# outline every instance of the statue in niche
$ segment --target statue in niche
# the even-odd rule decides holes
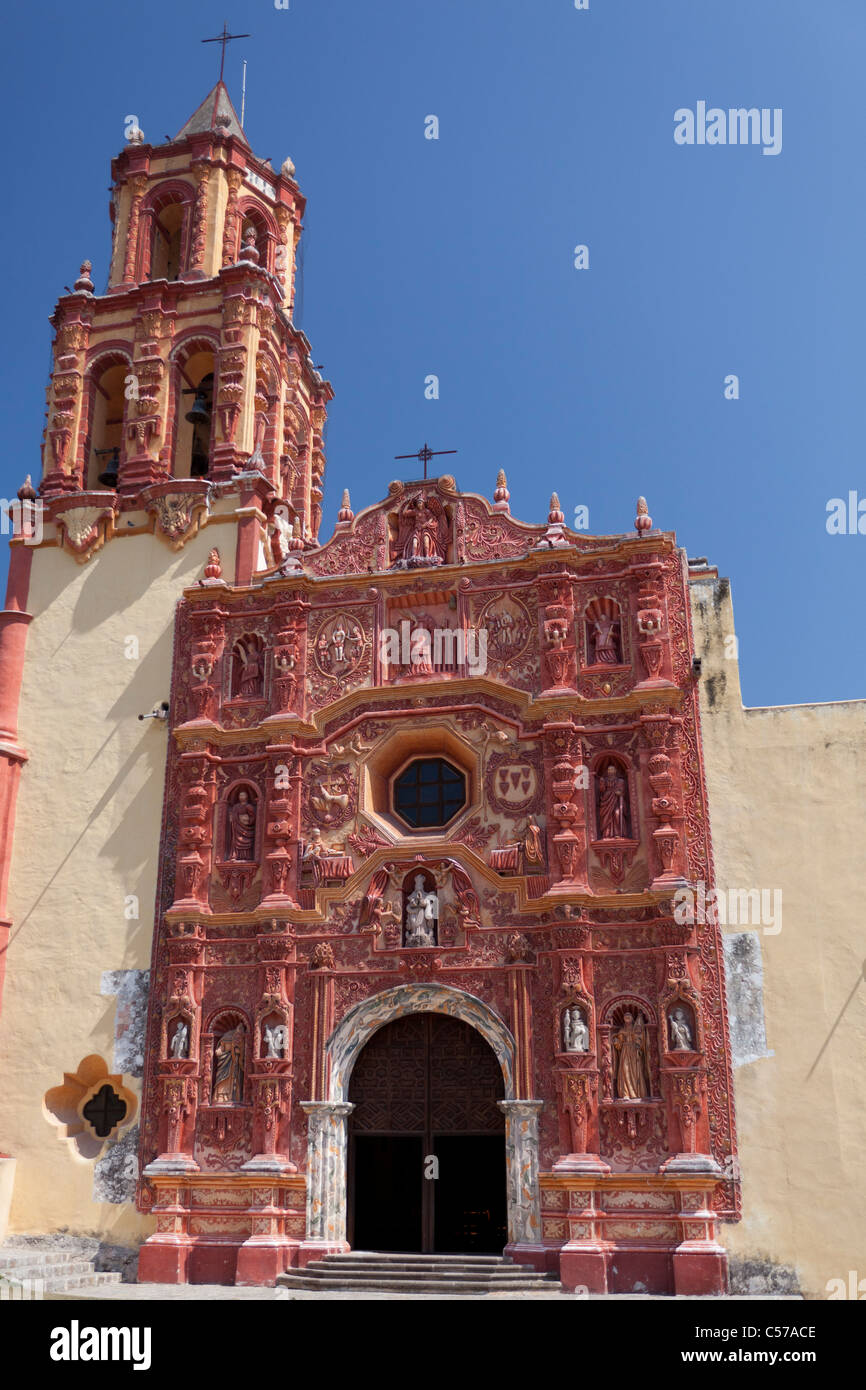
[[[435,946],[439,911],[438,894],[434,891],[427,891],[423,874],[417,874],[414,881],[414,887],[406,902],[406,933],[405,944],[409,947]]]
[[[423,614],[417,617],[410,637],[409,650],[411,671],[415,674],[433,674],[434,670],[433,659],[433,647],[432,634],[435,628],[435,623],[429,615]]]
[[[240,666],[236,693],[241,697],[251,699],[261,695],[263,674],[261,653],[255,638],[246,638],[246,648],[243,641],[239,640],[235,643],[235,657]]]
[[[595,662],[601,664],[619,664],[620,659],[618,647],[617,620],[606,613],[600,613],[591,626],[594,643]]]
[[[693,1051],[693,1040],[686,1013],[684,1009],[680,1007],[672,1011],[669,1022],[671,1049],[675,1051]]]
[[[571,1053],[585,1053],[589,1051],[589,1031],[581,1010],[577,1005],[563,1011],[563,1033],[564,1051]]]
[[[545,862],[541,829],[532,815],[527,820],[521,845],[525,864],[528,867],[543,869]]]
[[[170,1043],[170,1055],[176,1059],[183,1059],[188,1057],[189,1041],[189,1026],[182,1018],[178,1022]]]
[[[402,509],[398,530],[396,567],[442,564],[446,557],[448,530],[447,516],[443,506],[436,496],[428,497],[416,497],[409,499]]]
[[[243,1099],[244,1079],[244,1058],[245,1036],[243,1025],[239,1025],[221,1036],[214,1054],[214,1077],[212,1097],[213,1104],[241,1104]]]
[[[646,1039],[643,1019],[627,1011],[624,1016],[622,1025],[613,1037],[615,1060],[615,1092],[618,1099],[635,1100],[646,1098],[649,1091],[646,1067]]]
[[[284,563],[290,553],[290,544],[292,537],[292,525],[289,520],[287,508],[281,505],[273,509],[268,525],[268,531],[274,563],[279,564]]]
[[[598,790],[598,822],[600,839],[615,839],[627,837],[629,828],[627,800],[627,781],[619,766],[611,761],[599,779]]]
[[[288,1040],[288,1030],[285,1024],[276,1024],[272,1026],[264,1024],[264,1039],[266,1050],[265,1056],[269,1059],[280,1059],[284,1058]]]
[[[247,789],[240,788],[235,803],[229,809],[229,847],[228,860],[252,861],[254,857],[256,814],[255,806]]]

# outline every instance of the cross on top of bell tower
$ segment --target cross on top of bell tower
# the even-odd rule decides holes
[[[228,34],[227,24],[224,20],[224,25],[222,34],[215,37],[202,39],[201,42],[205,43],[220,42],[222,46],[221,55],[221,61],[219,77],[219,82],[223,82],[224,71],[225,49],[228,42],[242,38],[252,36],[248,33],[237,35]]]

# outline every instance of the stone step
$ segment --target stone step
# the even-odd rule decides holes
[[[521,1265],[476,1265],[466,1262],[456,1261],[447,1265],[429,1261],[414,1261],[402,1260],[378,1261],[324,1260],[314,1262],[316,1266],[332,1271],[340,1270],[357,1271],[400,1269],[423,1271],[458,1271],[473,1272],[482,1277],[489,1273],[520,1271]]]
[[[94,1273],[93,1262],[79,1259],[57,1264],[46,1264],[35,1262],[12,1267],[4,1263],[0,1264],[0,1271],[6,1278],[14,1280],[35,1279],[39,1278],[48,1281],[55,1279],[83,1278]]]
[[[122,1282],[122,1275],[117,1272],[97,1272],[94,1268],[94,1258],[73,1245],[66,1247],[29,1241],[17,1243],[14,1237],[0,1248],[0,1274],[14,1284],[31,1285],[41,1280],[43,1292],[64,1292],[71,1289],[98,1287]]]
[[[316,1279],[408,1279],[439,1279],[474,1280],[495,1279],[508,1283],[515,1279],[546,1279],[545,1273],[539,1273],[534,1269],[479,1269],[465,1269],[458,1265],[453,1265],[446,1269],[435,1265],[360,1265],[352,1266],[309,1264],[302,1272]]]
[[[371,1252],[351,1251],[351,1252],[327,1254],[314,1263],[389,1263],[394,1262],[418,1264],[435,1264],[447,1267],[457,1263],[475,1267],[517,1267],[509,1257],[490,1255],[450,1254],[403,1252]]]
[[[45,1291],[53,1293],[62,1292],[74,1292],[78,1290],[91,1289],[120,1284],[122,1277],[120,1273],[112,1272],[95,1272],[91,1271],[89,1275],[52,1279],[45,1284]]]
[[[496,1276],[460,1282],[445,1275],[440,1278],[403,1278],[394,1280],[375,1278],[345,1278],[334,1275],[324,1280],[304,1274],[285,1273],[277,1277],[277,1285],[289,1289],[313,1291],[348,1291],[360,1294],[367,1292],[387,1292],[464,1295],[503,1292],[560,1292],[561,1288],[559,1282],[542,1275],[535,1279],[499,1280]]]
[[[27,1267],[57,1267],[87,1260],[81,1254],[70,1250],[45,1250],[29,1247],[16,1247],[2,1246],[0,1250],[0,1272]]]

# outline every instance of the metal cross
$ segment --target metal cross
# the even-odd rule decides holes
[[[434,451],[430,450],[426,442],[422,448],[415,454],[396,456],[395,459],[403,459],[416,458],[423,463],[424,473],[424,479],[427,480],[427,464],[432,457],[444,454],[457,454],[457,450]]]
[[[210,42],[221,42],[222,46],[221,63],[219,80],[221,83],[223,79],[225,52],[226,44],[230,41],[240,38],[252,36],[250,34],[232,35],[228,33],[227,24],[224,20],[224,27],[222,35],[211,38],[200,40],[205,43]]]

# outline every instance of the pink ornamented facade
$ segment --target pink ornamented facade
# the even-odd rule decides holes
[[[392,485],[386,500],[339,524],[334,538],[236,586],[215,578],[186,591],[177,613],[160,896],[155,934],[140,1201],[157,1214],[158,1232],[142,1250],[142,1278],[259,1281],[347,1244],[347,1214],[364,1195],[350,1190],[351,1062],[379,1026],[418,1009],[465,1019],[489,1040],[504,1075],[508,1253],[595,1291],[643,1284],[684,1293],[722,1290],[726,1273],[715,1223],[736,1217],[733,1114],[718,926],[679,924],[673,896],[688,883],[713,882],[684,557],[669,532],[589,539],[561,525],[525,526],[444,478]],[[418,762],[445,762],[463,777],[464,803],[445,826],[411,828],[399,810],[400,774]],[[400,661],[400,621],[416,632],[432,614],[435,631],[454,633],[444,660]],[[228,1033],[242,1049],[235,1092],[215,1103],[215,1049]],[[419,875],[437,903],[435,930],[409,945],[412,888]],[[255,680],[238,693],[237,648],[257,651]],[[432,516],[427,554],[415,556],[411,540]],[[232,826],[240,804],[250,825],[237,852]],[[170,1054],[179,1025],[189,1031],[185,1056]]]

